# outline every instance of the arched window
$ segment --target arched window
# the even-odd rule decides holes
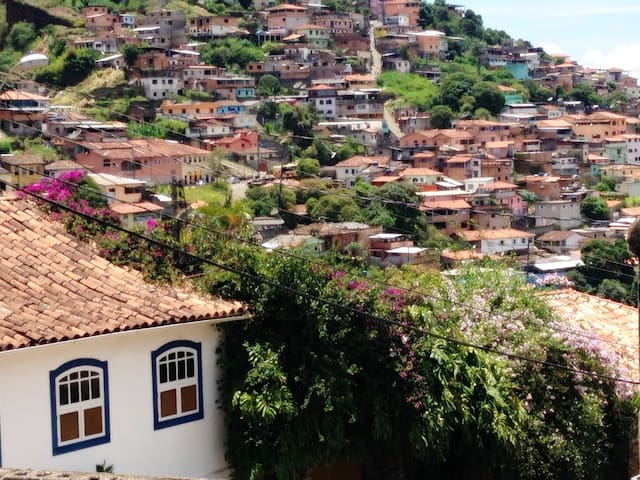
[[[85,358],[71,361],[50,372],[50,389],[52,416],[52,436],[53,454],[56,455],[108,442],[110,441],[107,363],[94,359]]]
[[[153,395],[154,407],[154,429],[165,428],[203,418],[201,351],[201,344],[184,340],[168,343],[152,352]]]

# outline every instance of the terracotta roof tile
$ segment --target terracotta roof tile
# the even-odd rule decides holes
[[[64,233],[62,225],[47,219],[34,204],[25,201],[2,199],[0,203],[0,232],[11,232],[0,234],[0,351],[122,331],[201,320],[219,319],[245,313],[246,307],[238,302],[208,299],[177,289],[146,284],[138,272],[115,266],[97,255],[90,246]]]
[[[502,229],[467,230],[462,230],[456,233],[467,241],[476,241],[484,239],[489,240],[494,240],[516,238],[531,238],[535,237],[535,234],[524,231],[508,228]]]
[[[571,289],[550,290],[540,294],[546,302],[569,327],[573,326],[583,329],[602,340],[602,345],[609,348],[619,356],[617,364],[622,377],[638,381],[638,312],[636,308],[610,300],[591,295]]]

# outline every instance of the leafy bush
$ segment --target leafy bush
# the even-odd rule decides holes
[[[9,32],[7,39],[7,43],[9,46],[17,51],[26,51],[29,46],[34,42],[37,37],[37,32],[34,24],[26,21],[22,21],[15,23]]]

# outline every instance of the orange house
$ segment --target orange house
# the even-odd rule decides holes
[[[407,16],[409,25],[411,27],[416,27],[418,26],[420,2],[412,0],[388,0],[383,3],[383,14],[385,18],[402,15]]]

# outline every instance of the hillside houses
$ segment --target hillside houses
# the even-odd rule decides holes
[[[364,147],[364,153],[323,165],[323,172],[348,189],[360,179],[378,187],[395,182],[414,184],[421,195],[420,208],[435,228],[452,235],[456,230],[529,228],[538,233],[575,228],[581,223],[580,202],[591,193],[580,185],[585,178],[615,178],[615,191],[622,196],[640,194],[640,181],[630,167],[640,164],[639,120],[627,114],[586,108],[580,102],[555,99],[531,103],[522,90],[505,84],[497,87],[506,100],[503,112],[492,119],[455,118],[449,128],[432,128],[429,114],[409,105],[392,112],[396,125],[391,125],[385,111],[389,98],[378,82],[378,69],[412,72],[415,57],[420,59],[419,74],[437,83],[444,73],[438,62],[460,46],[458,38],[419,26],[419,3],[403,0],[371,2],[372,18],[354,12],[333,12],[313,4],[257,2],[256,25],[246,29],[241,14],[185,16],[184,12],[160,9],[143,14],[114,12],[105,7],[84,7],[85,34],[69,41],[104,53],[98,64],[105,68],[124,68],[123,47],[132,43],[140,46],[140,54],[127,69],[130,84],[146,97],[152,115],[186,123],[181,141],[129,140],[127,123],[99,122],[75,118],[71,112],[52,112],[45,92],[7,91],[0,98],[0,124],[5,132],[27,137],[43,130],[47,141],[69,153],[83,168],[99,174],[120,175],[155,184],[178,179],[186,185],[213,180],[213,158],[222,155],[267,175],[293,153],[259,132],[265,119],[256,117],[264,101],[312,106],[319,119],[312,131],[317,136],[339,147],[348,139]],[[510,44],[489,46],[479,59],[489,68],[506,68],[517,78],[531,78],[540,85],[570,89],[583,82],[598,88],[608,84],[634,89],[638,85],[623,72],[589,70],[566,58],[548,62],[539,48]],[[201,62],[201,41],[229,36],[253,40],[259,47],[267,42],[279,43],[260,59],[247,62],[242,70]],[[257,87],[265,75],[274,76],[285,91],[261,99]],[[15,183],[15,165],[6,164],[5,184]],[[451,5],[447,14],[464,16],[464,7]],[[373,17],[380,21],[372,32],[367,30]],[[373,59],[378,53],[383,55],[374,70]]]

